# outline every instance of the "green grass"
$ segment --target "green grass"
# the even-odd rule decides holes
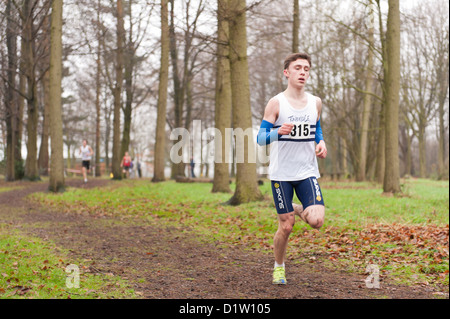
[[[431,224],[444,225],[449,223],[449,194],[448,196],[449,185],[449,181],[413,180],[406,180],[403,184],[403,194],[398,196],[386,196],[382,194],[382,190],[379,186],[368,183],[348,183],[348,188],[337,188],[336,183],[325,183],[322,187],[327,208],[327,219],[329,223],[341,225],[350,222],[357,224],[358,226],[376,223],[424,224]]]
[[[16,190],[21,188],[19,187],[0,187],[0,193],[2,192],[6,192]]]
[[[22,299],[49,299],[54,298],[61,299],[136,298],[134,291],[128,287],[126,282],[119,277],[105,274],[97,274],[89,273],[89,267],[85,261],[71,260],[67,257],[68,253],[59,249],[47,241],[45,242],[40,239],[26,236],[2,224],[0,228],[0,281],[0,299],[13,298]],[[70,270],[75,264],[79,272],[79,288],[74,285],[75,272]]]
[[[310,262],[312,257],[319,256],[332,267],[363,273],[368,263],[374,263],[380,266],[381,273],[386,279],[409,284],[425,283],[448,286],[448,262],[449,182],[415,179],[402,180],[403,194],[396,196],[385,196],[379,184],[367,183],[320,181],[326,207],[326,220],[320,232],[301,222],[297,223],[291,236],[288,257],[294,262]],[[268,181],[260,187],[266,198],[262,201],[245,204],[236,207],[223,205],[232,194],[211,194],[212,185],[208,183],[176,183],[172,181],[156,184],[141,180],[118,181],[108,188],[92,189],[71,189],[61,194],[34,194],[34,199],[64,212],[114,216],[122,218],[143,218],[151,222],[173,226],[181,231],[192,230],[203,240],[220,242],[226,245],[239,245],[245,248],[272,252],[273,236],[277,227],[277,218]]]

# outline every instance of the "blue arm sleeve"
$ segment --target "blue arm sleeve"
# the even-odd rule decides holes
[[[319,120],[316,124],[315,138],[315,142],[318,144],[321,140],[324,140],[323,137],[322,129],[320,123],[320,118]]]
[[[269,144],[274,141],[278,140],[278,128],[273,130],[270,130],[273,128],[274,124],[269,122],[265,120],[263,120],[261,124],[260,129],[257,135],[257,143],[262,146],[265,145]]]

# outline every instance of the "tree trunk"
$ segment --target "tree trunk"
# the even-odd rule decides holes
[[[171,5],[169,34],[170,36],[170,55],[172,66],[172,75],[174,86],[174,113],[175,117],[174,128],[181,128],[183,125],[183,112],[185,93],[185,86],[180,78],[178,66],[178,52],[177,47],[175,30],[174,13],[174,0],[170,0]],[[180,163],[172,163],[171,172],[171,178],[174,179],[180,175],[185,176],[185,164],[182,160]],[[181,141],[181,135],[178,139],[173,142],[175,145]]]
[[[101,110],[100,106],[101,84],[100,80],[101,68],[101,38],[99,30],[97,32],[97,40],[98,44],[97,51],[97,57],[96,61],[97,65],[96,80],[96,99],[95,103],[96,107],[96,117],[95,152],[95,177],[101,177],[100,162],[100,145],[101,141],[100,122]],[[98,0],[97,5],[97,23],[100,24],[100,0]]]
[[[13,22],[15,19],[12,13],[11,6],[12,5],[11,0],[7,0],[5,16],[7,20],[6,33],[7,52],[8,60],[7,77],[8,81],[5,84],[5,95],[6,123],[7,136],[6,139],[7,144],[6,149],[6,164],[5,179],[8,181],[13,181],[16,179],[15,168],[15,153],[16,139],[17,139],[15,126],[17,125],[16,119],[17,115],[17,99],[13,89],[15,86],[17,58],[17,47],[16,43],[17,37],[14,29]]]
[[[50,87],[49,82],[49,71],[46,71],[44,75],[42,80],[44,91],[44,111],[42,125],[41,144],[39,150],[39,155],[38,160],[39,170],[41,175],[48,176],[49,172],[48,173],[49,163],[49,140],[50,112],[49,91]]]
[[[426,178],[427,173],[426,172],[426,137],[425,133],[426,125],[422,119],[422,118],[419,114],[420,120],[419,118],[418,136],[417,136],[419,144],[419,177],[422,178]]]
[[[165,132],[166,120],[167,96],[168,82],[169,56],[169,38],[168,34],[169,29],[168,20],[168,0],[161,0],[161,61],[159,77],[158,102],[157,103],[157,118],[154,157],[154,175],[152,181],[157,182],[164,181],[165,179],[164,171],[165,165],[165,154],[166,136]]]
[[[52,0],[51,27],[50,65],[50,87],[49,94],[50,116],[51,153],[51,164],[49,190],[56,192],[63,191],[65,186],[64,181],[63,137],[62,120],[61,94],[62,64],[62,22],[63,0]]]
[[[441,52],[438,57],[437,71],[438,89],[438,96],[439,132],[438,141],[439,145],[438,152],[438,179],[448,179],[449,173],[448,167],[445,166],[446,158],[446,135],[445,118],[446,114],[445,109],[445,103],[447,98],[447,94],[449,85],[449,75],[448,34],[447,30],[447,37],[442,37],[446,39],[441,48],[440,51]]]
[[[31,0],[25,0],[23,3],[23,15],[25,19],[24,23],[23,34],[25,44],[23,48],[23,57],[25,61],[25,68],[27,84],[27,90],[26,94],[27,104],[27,156],[25,166],[25,173],[24,178],[28,180],[35,181],[40,179],[38,170],[37,153],[37,136],[38,114],[37,85],[35,71],[35,60],[33,46],[33,13],[31,9]]]
[[[120,167],[122,154],[121,153],[121,138],[120,134],[121,130],[121,108],[122,102],[121,97],[123,83],[123,69],[124,61],[123,54],[124,24],[122,0],[117,0],[116,12],[117,16],[117,44],[116,63],[115,67],[116,73],[116,81],[114,91],[114,107],[113,130],[112,171],[113,175],[113,179],[119,180],[122,179],[122,172]]]
[[[382,184],[384,183],[385,169],[385,116],[386,92],[386,81],[384,80],[381,85],[382,91],[382,101],[380,110],[378,118],[378,134],[377,138],[376,173],[376,179],[378,183]],[[381,44],[382,52],[382,57],[383,73],[386,77],[388,71],[387,64],[386,43],[385,34],[383,26],[383,21],[380,4],[380,0],[375,0],[378,8],[378,19]]]
[[[247,138],[236,138],[236,148],[237,158],[242,156],[243,162],[237,162],[236,185],[236,189],[234,194],[228,203],[232,205],[237,205],[248,202],[262,200],[262,195],[257,185],[256,164],[250,159],[255,158],[255,148],[252,129],[252,120],[250,100],[249,81],[247,54],[246,17],[246,4],[245,0],[230,0],[230,14],[231,18],[229,27],[230,37],[230,60],[232,99],[233,117],[233,126],[234,130],[239,129],[250,131]]]
[[[293,0],[293,29],[292,48],[292,53],[295,53],[299,51],[299,0]]]
[[[215,126],[221,136],[214,136],[215,150],[214,176],[212,192],[222,192],[231,193],[229,182],[229,156],[230,148],[226,141],[226,128],[230,128],[231,124],[231,103],[232,99],[231,94],[230,71],[229,48],[229,24],[226,18],[228,7],[228,0],[218,0],[218,15],[217,58],[217,63],[215,95]]]
[[[126,96],[125,107],[123,111],[124,117],[124,122],[122,139],[121,150],[121,154],[123,154],[127,151],[130,151],[130,138],[132,115],[133,93],[133,76],[135,64],[135,51],[132,38],[133,34],[133,29],[131,25],[129,28],[129,37],[127,45],[125,64],[125,71],[124,75],[125,85],[125,92]],[[128,11],[127,13],[130,17],[130,22],[132,18],[132,1],[128,1]]]
[[[368,139],[368,133],[371,110],[372,100],[370,93],[372,92],[373,82],[372,70],[373,68],[373,52],[371,46],[373,42],[374,38],[374,34],[373,25],[369,29],[368,39],[369,43],[367,61],[367,67],[365,75],[366,76],[365,87],[365,91],[367,92],[364,96],[363,109],[361,130],[360,145],[360,149],[356,179],[358,181],[364,181],[366,178],[367,149]]]
[[[17,110],[15,126],[15,143],[16,141],[14,153],[15,165],[15,179],[18,180],[24,178],[24,168],[22,154],[22,147],[23,125],[23,116],[24,112],[25,100],[22,95],[18,94],[17,97]],[[26,83],[25,68],[25,61],[21,57],[20,62],[19,70],[20,68],[19,77],[19,92],[25,92]],[[25,42],[22,36],[21,47],[22,53],[25,46]]]
[[[385,174],[383,186],[383,191],[387,193],[398,193],[402,190],[400,188],[399,165],[399,148],[398,144],[399,140],[398,136],[399,124],[399,100],[400,78],[400,19],[399,0],[389,0],[389,8],[387,25],[386,40],[387,64],[388,72],[385,77],[386,85],[385,126]]]

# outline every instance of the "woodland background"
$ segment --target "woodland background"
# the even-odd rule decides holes
[[[398,178],[406,176],[447,179],[449,175],[449,73],[449,2],[441,0],[412,1],[352,0],[278,0],[242,1],[164,0],[160,1],[124,0],[68,1],[28,0],[0,0],[0,173],[9,181],[21,179],[35,180],[51,172],[50,187],[56,190],[64,185],[64,175],[80,161],[77,151],[83,138],[96,151],[92,164],[96,175],[113,173],[114,178],[121,179],[120,162],[126,149],[142,165],[143,175],[156,181],[188,175],[185,165],[172,163],[169,157],[171,147],[178,142],[168,139],[172,130],[180,126],[192,131],[193,120],[201,120],[203,129],[211,127],[259,127],[267,101],[286,87],[282,72],[284,58],[292,52],[305,51],[312,55],[312,68],[307,90],[323,100],[322,126],[329,156],[320,163],[321,174],[335,179],[349,178],[359,181],[371,180],[383,184],[385,192],[399,192]],[[228,177],[236,177],[235,203],[251,200],[248,194],[255,191],[259,164],[217,165],[204,149],[202,155],[195,153],[197,175],[214,177],[213,191],[229,191]],[[234,151],[245,148],[236,141]],[[393,186],[385,185],[392,176]],[[390,96],[398,96],[391,103]]]

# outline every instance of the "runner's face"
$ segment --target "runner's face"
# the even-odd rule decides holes
[[[295,87],[303,87],[306,83],[309,77],[309,74],[310,66],[308,61],[304,59],[297,59],[297,60],[293,62],[290,64],[288,69],[284,70],[284,75],[288,78],[289,84]]]

